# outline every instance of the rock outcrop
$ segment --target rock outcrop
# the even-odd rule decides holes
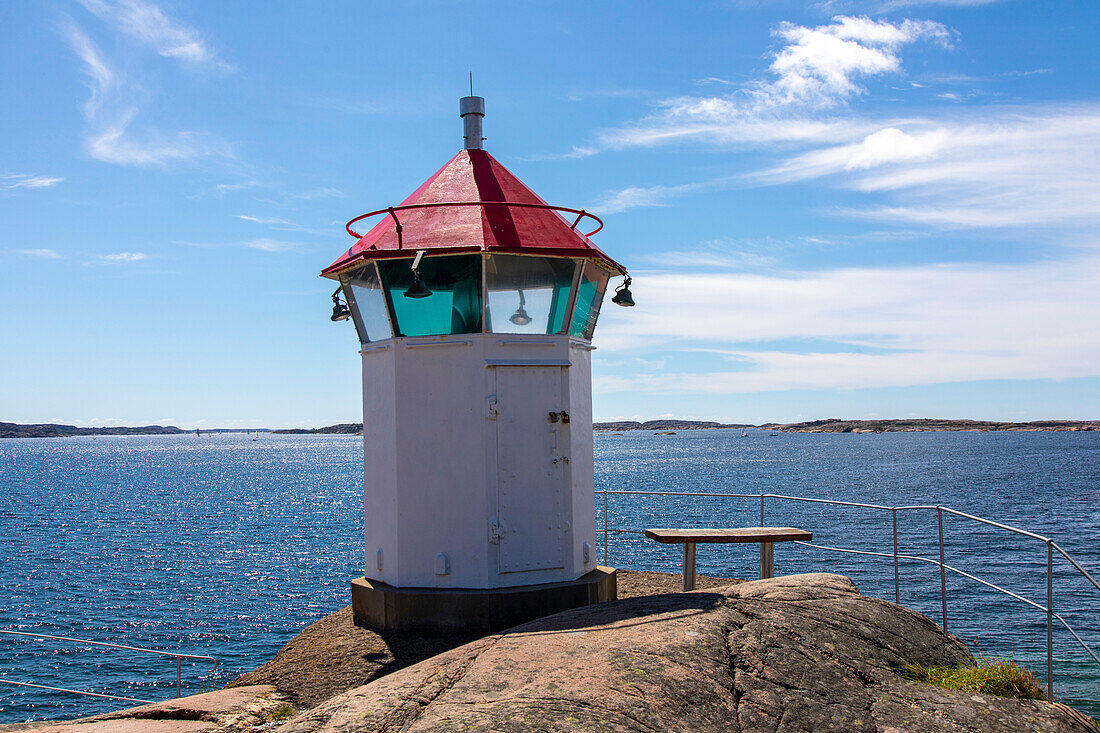
[[[471,641],[479,637],[448,634],[389,633],[380,634],[354,625],[350,606],[317,620],[297,635],[281,649],[275,657],[260,667],[234,680],[228,687],[263,685],[271,685],[298,707],[307,708],[316,706],[331,697]],[[674,592],[681,588],[681,575],[647,571],[618,570],[617,582],[620,599]],[[697,575],[697,588],[703,588],[728,585],[740,581]]]
[[[894,671],[906,663],[958,665],[971,660],[964,645],[923,616],[888,602],[861,596],[849,579],[834,574],[790,576],[689,593],[637,598],[557,614],[460,647],[333,698],[278,727],[280,733],[473,730],[488,731],[802,731],[851,733],[857,731],[1095,731],[1084,718],[1061,706],[942,690],[902,679]]]
[[[1066,706],[944,690],[903,679],[895,671],[910,662],[926,665],[960,665],[972,660],[965,646],[924,616],[886,601],[861,596],[850,580],[840,575],[808,574],[713,587],[686,593],[644,595],[557,614],[472,642],[398,669],[431,648],[403,649],[398,639],[371,653],[381,638],[351,625],[348,609],[324,618],[294,639],[275,659],[234,684],[267,679],[285,688],[253,684],[76,721],[0,726],[0,731],[33,731],[37,733],[153,733],[379,733],[391,731],[567,731],[780,733],[785,731],[907,733],[921,731],[1100,733],[1091,720]],[[680,578],[656,573],[626,575],[628,594],[666,589]],[[346,690],[364,676],[374,681]],[[337,689],[346,691],[308,708]]]
[[[261,729],[293,715],[295,709],[271,686],[249,686],[223,690],[150,704],[88,718],[66,721],[4,725],[0,727],[2,733],[26,732],[41,733],[223,733]]]

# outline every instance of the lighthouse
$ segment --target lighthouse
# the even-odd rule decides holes
[[[615,570],[598,566],[596,554],[590,357],[594,330],[611,278],[624,277],[612,301],[633,306],[626,269],[589,241],[603,223],[586,211],[549,205],[482,148],[483,97],[469,96],[460,100],[465,147],[400,203],[357,216],[346,226],[355,243],[321,273],[339,284],[333,295],[333,321],[353,321],[362,357],[365,549],[364,576],[351,582],[355,623],[377,630],[493,631],[553,612],[615,598]],[[374,219],[372,228],[360,235],[361,221]]]

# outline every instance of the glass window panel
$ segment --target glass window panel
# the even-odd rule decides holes
[[[403,293],[412,285],[413,275],[411,270],[412,258],[381,260],[377,263],[382,282],[390,307],[395,336],[415,336],[481,333],[481,255],[459,255],[454,256],[423,257],[419,269],[420,278],[432,294],[423,298],[408,298]]]
[[[602,302],[603,297],[610,274],[604,269],[593,262],[587,261],[584,265],[578,289],[577,297],[570,329],[570,335],[590,340],[594,330]]]
[[[553,334],[563,332],[577,261],[567,258],[503,255],[490,255],[486,260],[487,297],[488,301],[487,332],[503,333]]]
[[[350,287],[352,298],[348,305],[358,316],[355,321],[362,342],[386,340],[392,337],[385,299],[374,263],[370,263],[350,274],[346,279],[342,278],[346,288]]]

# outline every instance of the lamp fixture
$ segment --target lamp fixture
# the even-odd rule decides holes
[[[424,284],[419,275],[419,266],[426,250],[419,250],[416,255],[412,264],[411,268],[413,276],[413,280],[409,288],[404,291],[404,296],[409,298],[418,299],[424,298],[432,295],[432,291]]]
[[[520,326],[525,326],[531,323],[532,320],[524,308],[525,304],[525,298],[522,289],[518,290],[519,298],[519,306],[514,314],[508,319],[514,324]]]
[[[350,311],[346,304],[342,302],[339,297],[341,290],[339,287],[332,293],[333,311],[330,320],[336,322],[347,320],[351,315]]]
[[[635,303],[629,288],[632,281],[630,277],[625,277],[623,284],[618,287],[611,301],[619,306],[628,307],[633,307]]]

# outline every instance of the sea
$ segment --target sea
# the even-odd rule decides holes
[[[188,659],[180,665],[182,694],[214,690],[266,661],[306,625],[350,603],[349,579],[363,573],[362,439],[349,436],[295,436],[258,433],[0,440],[0,630],[29,632],[214,657],[218,663]],[[752,526],[761,522],[761,499],[733,496],[764,493],[765,524],[810,529],[818,548],[786,543],[775,545],[775,573],[834,572],[850,576],[864,595],[899,601],[941,623],[943,608],[939,555],[940,511],[902,508],[897,514],[899,565],[895,585],[893,511],[796,501],[782,496],[893,506],[942,506],[1051,537],[1095,578],[1100,579],[1100,432],[942,432],[865,434],[803,434],[756,430],[703,430],[661,435],[640,431],[595,435],[597,491],[595,509],[599,558],[614,567],[680,572],[681,548],[657,545],[638,533],[647,527]],[[176,694],[176,660],[132,651],[0,634],[0,723],[87,716],[125,707],[132,703],[7,684],[11,681],[160,701]],[[1046,613],[961,574],[946,572],[947,628],[982,656],[1008,657],[1046,677]],[[1047,600],[1047,546],[1036,540],[943,511],[944,563],[1045,607]],[[1055,698],[1100,718],[1100,667],[1057,619],[1053,630]],[[1100,591],[1057,552],[1053,558],[1054,611],[1100,656]],[[759,573],[758,546],[699,545],[698,573],[752,579]],[[659,496],[613,492],[717,493],[723,496]]]

